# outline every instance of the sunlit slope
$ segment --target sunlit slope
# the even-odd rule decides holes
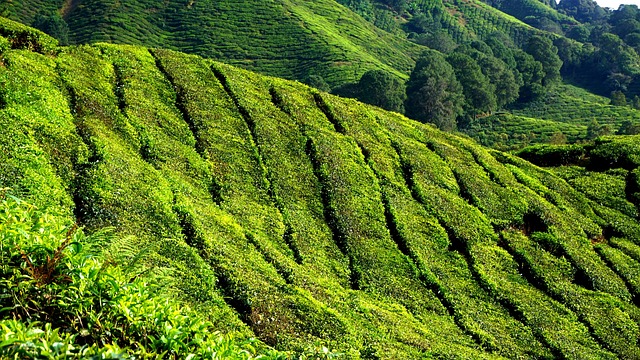
[[[135,246],[153,245],[147,260],[180,281],[176,294],[209,316],[222,329],[253,333],[271,345],[294,350],[321,343],[355,358],[556,358],[637,358],[640,314],[637,307],[640,231],[635,214],[583,194],[557,175],[510,155],[485,149],[468,140],[372,107],[321,93],[300,84],[259,75],[222,64],[171,51],[105,44],[61,49],[55,56],[23,50],[6,51],[0,69],[0,127],[9,130],[0,132],[0,185],[42,207],[58,207],[90,231],[112,225]]]
[[[481,0],[492,5],[501,11],[524,21],[527,17],[546,18],[564,25],[575,25],[579,23],[576,20],[568,16],[558,12],[558,11],[539,0],[512,0],[508,1],[500,0]]]
[[[562,84],[554,87],[540,99],[493,115],[478,119],[463,131],[483,145],[503,150],[520,149],[528,145],[543,143],[549,143],[555,135],[561,134],[565,136],[568,143],[573,143],[587,140],[589,125],[595,120],[599,125],[606,126],[614,133],[619,130],[626,121],[637,123],[640,119],[640,111],[629,106],[612,106],[609,99],[568,84]]]
[[[541,31],[504,12],[486,4],[479,0],[455,1],[447,0],[442,0],[448,13],[449,13],[455,18],[462,33],[466,34],[460,40],[478,39],[482,40],[496,32],[502,33],[513,40],[516,44],[522,46],[532,35],[541,34]]]
[[[61,10],[70,30],[70,42],[75,43],[107,42],[169,48],[220,60],[271,75],[301,80],[310,75],[321,75],[331,86],[358,79],[368,69],[382,69],[405,78],[413,67],[413,62],[422,50],[420,46],[380,30],[333,0],[310,1],[290,0],[265,1],[257,0],[241,1],[216,1],[212,0],[182,1],[175,0],[160,2],[151,0],[129,1],[102,0],[66,1],[27,0],[23,2],[0,1],[0,8],[6,8],[6,16],[29,25],[37,11],[49,11],[57,6]]]
[[[403,37],[383,31],[333,0],[277,0],[268,2],[252,0],[242,2],[205,0],[189,1],[172,0],[161,2],[149,0],[130,2],[111,0],[30,0],[18,1],[0,0],[0,14],[28,25],[32,24],[37,14],[60,13],[69,27],[69,40],[75,44],[105,42],[167,48],[200,55],[266,74],[304,81],[310,75],[321,75],[332,87],[356,80],[367,70],[382,69],[405,79],[412,69],[415,60],[424,49]],[[544,33],[515,18],[478,0],[460,1],[420,1],[415,4],[424,11],[433,11],[436,7],[442,13],[441,26],[459,43],[485,38],[496,32],[501,32],[522,46],[532,35]]]

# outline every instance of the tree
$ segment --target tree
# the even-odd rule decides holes
[[[627,105],[627,101],[625,96],[623,92],[618,90],[612,92],[611,97],[611,105],[618,106],[625,106]]]
[[[358,98],[359,94],[359,83],[352,82],[348,82],[338,86],[332,89],[331,92],[332,94],[348,98]]]
[[[444,30],[440,30],[433,33],[421,34],[411,39],[415,42],[419,44],[424,45],[432,49],[437,50],[443,53],[449,53],[453,51],[457,46],[457,45],[453,38]]]
[[[590,123],[587,128],[587,139],[591,140],[601,136],[604,136],[609,135],[613,133],[611,126],[607,124],[605,125],[600,125],[596,119],[593,119]]]
[[[534,100],[543,94],[544,90],[542,82],[544,77],[544,71],[541,63],[537,61],[530,55],[520,50],[514,51],[514,57],[517,65],[517,69],[522,77],[522,86],[520,90],[520,96],[519,100],[525,102]]]
[[[518,99],[520,87],[513,73],[503,61],[493,56],[486,56],[479,59],[478,63],[482,70],[483,74],[485,74],[495,89],[496,104],[498,109],[513,102]]]
[[[410,32],[414,32],[419,34],[426,33],[433,28],[435,24],[433,20],[429,14],[420,13],[412,17],[406,24],[406,29]]]
[[[556,131],[550,138],[549,143],[555,145],[561,145],[566,144],[568,140],[566,135],[562,132],[560,131]]]
[[[559,37],[552,43],[557,47],[558,51],[558,55],[563,63],[561,71],[562,73],[570,76],[574,76],[576,72],[580,67],[582,61],[583,51],[583,47],[582,45],[563,37]]]
[[[69,41],[69,29],[67,24],[63,18],[57,13],[46,14],[44,13],[38,13],[35,18],[32,26],[50,35],[58,40],[61,45],[67,45]]]
[[[615,133],[618,135],[635,135],[640,134],[640,124],[635,124],[630,120],[625,120],[621,125],[620,129]]]
[[[432,123],[442,130],[454,130],[456,126],[456,118],[463,113],[464,98],[461,86],[456,77],[453,69],[441,54],[430,49],[419,58],[407,84],[407,90],[406,115],[420,121]]]
[[[358,99],[363,102],[370,104],[375,105],[387,110],[404,113],[404,103],[406,99],[406,94],[403,82],[398,78],[383,70],[372,70],[365,73],[361,78],[359,82],[359,94]]]
[[[526,52],[533,56],[535,60],[541,63],[545,74],[543,81],[543,87],[557,82],[561,79],[560,72],[563,63],[558,54],[558,49],[554,46],[552,41],[548,38],[536,35],[531,37],[527,43]]]
[[[640,46],[640,33],[629,33],[631,34],[627,34],[624,38],[624,42],[628,45],[632,47],[637,50]]]
[[[494,56],[494,54],[492,48],[486,43],[482,41],[478,40],[475,40],[471,42],[470,47],[478,51],[483,54],[487,55],[488,56]]]
[[[312,87],[316,88],[322,91],[329,92],[331,91],[331,87],[329,85],[324,79],[322,76],[318,75],[309,75],[304,82],[308,85]]]
[[[639,110],[640,110],[640,97],[637,95],[635,95],[633,99],[632,106],[634,109]]]
[[[514,50],[515,46],[510,38],[504,34],[500,32],[494,32],[484,41],[492,50],[494,56],[500,59],[505,62],[510,69],[516,69],[516,62],[514,56]]]
[[[567,36],[570,38],[580,42],[587,42],[589,39],[591,32],[587,26],[583,25],[575,25],[571,27],[571,29],[567,32]]]
[[[593,0],[563,0],[558,3],[557,8],[581,22],[587,22],[591,23],[600,21],[605,19],[608,13]]]
[[[591,78],[607,85],[607,87],[599,89],[609,92],[619,90],[625,92],[634,77],[640,75],[640,60],[634,49],[626,45],[617,35],[609,33],[604,33],[599,37],[598,44],[599,47],[585,63],[584,70],[588,72]]]
[[[475,116],[478,112],[483,112],[496,110],[497,102],[495,94],[495,88],[490,82],[488,78],[483,74],[481,69],[475,60],[468,55],[456,52],[448,56],[447,60],[454,70],[456,77],[462,86],[465,99],[465,110],[467,114]]]

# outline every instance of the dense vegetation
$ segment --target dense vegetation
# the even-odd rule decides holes
[[[377,25],[394,32],[405,32],[410,40],[445,53],[461,52],[472,56],[490,82],[489,86],[477,86],[472,95],[465,89],[466,101],[484,106],[467,106],[463,116],[458,118],[457,126],[484,144],[501,148],[521,148],[529,143],[579,141],[587,137],[587,127],[594,119],[605,128],[601,133],[634,133],[637,120],[634,109],[640,108],[640,99],[637,86],[640,60],[637,53],[640,36],[640,12],[636,6],[624,6],[616,10],[600,8],[593,0],[567,0],[562,2],[533,0],[485,0],[488,6],[477,1],[428,1],[344,0],[342,2]],[[611,107],[600,105],[601,101],[586,100],[575,96],[573,90],[569,96],[564,96],[567,87],[553,88],[561,77],[611,99]],[[417,101],[411,99],[411,91],[417,87],[411,82],[408,86],[408,115],[423,122],[429,118],[411,109]],[[457,61],[455,65],[464,76],[476,72],[474,63]],[[473,118],[477,113],[487,113],[497,109],[516,110],[511,114],[502,113],[496,116]],[[388,29],[389,12],[406,22],[395,22],[395,27]],[[513,74],[513,79],[497,76],[500,67]],[[487,80],[472,75],[472,84],[481,84]],[[442,129],[454,128],[450,118]],[[522,50],[533,56],[535,61],[523,57]],[[516,98],[499,99],[506,94],[515,94]],[[490,88],[497,84],[507,84],[506,88]],[[592,99],[592,94],[584,93],[580,95]],[[537,69],[541,64],[544,77]],[[621,123],[631,121],[630,127]],[[469,52],[469,46],[478,51]],[[459,113],[453,105],[453,113]],[[436,124],[444,124],[442,118]],[[494,95],[498,103],[493,104]]]
[[[560,85],[551,89],[544,97],[526,104],[515,104],[509,108],[509,112],[503,111],[490,116],[479,119],[464,131],[483,145],[503,150],[518,149],[531,144],[546,143],[562,144],[567,143],[578,143],[591,140],[599,136],[616,134],[625,135],[640,134],[640,111],[633,107],[611,105],[609,99],[595,95],[575,86],[567,85]]]
[[[132,246],[131,239],[116,239],[106,231],[97,232],[87,238],[68,217],[53,210],[45,212],[6,193],[9,189],[3,189],[0,195],[0,240],[2,244],[2,256],[0,289],[2,296],[0,303],[2,307],[0,355],[4,358],[41,359],[132,358],[181,358],[192,357],[218,359],[285,359],[290,355],[263,348],[257,350],[255,338],[237,339],[232,335],[221,335],[203,316],[184,306],[166,293],[172,286],[172,278],[146,266],[140,261],[142,252]],[[155,271],[154,275],[143,275],[150,270]]]
[[[594,118],[603,129],[597,133],[634,133],[638,125],[636,111],[640,106],[640,59],[636,51],[640,48],[640,12],[633,5],[611,10],[601,8],[592,0],[543,1],[537,0],[436,0],[334,0],[306,1],[278,0],[265,5],[263,1],[244,1],[240,7],[236,2],[206,0],[161,2],[146,0],[127,3],[113,0],[30,0],[18,1],[0,0],[0,14],[36,27],[57,38],[61,44],[95,43],[99,41],[167,48],[196,54],[270,75],[298,80],[322,90],[405,114],[417,120],[430,122],[446,130],[460,130],[486,145],[502,149],[523,147],[531,143],[580,141],[587,138],[588,127]],[[439,56],[435,50],[455,69],[455,75],[445,87],[451,90],[461,86],[461,95],[455,91],[436,94],[432,85],[443,80],[425,77],[423,58],[433,59]],[[562,96],[566,87],[555,88],[564,82],[570,82],[610,99],[611,108],[572,96]],[[449,110],[445,111],[418,109],[419,105]],[[427,100],[422,98],[426,93],[434,96]],[[448,113],[435,119],[435,113]],[[568,112],[564,108],[581,110]]]
[[[39,28],[58,38],[76,44],[102,42],[141,45],[174,49],[220,60],[271,75],[304,81],[317,75],[332,86],[358,79],[366,70],[380,69],[403,78],[410,70],[421,47],[404,39],[381,30],[331,0],[309,1],[297,1],[279,0],[265,5],[264,1],[258,0],[243,1],[241,5],[234,1],[199,0],[195,1],[170,1],[140,0],[133,2],[106,0],[77,1],[73,0],[36,0],[14,1],[1,0],[0,5],[0,16],[5,16]]]
[[[640,312],[637,308],[640,234],[637,218],[639,180],[637,137],[601,141],[589,147],[561,148],[576,159],[564,164],[544,164],[537,158],[557,159],[556,150],[531,150],[531,159],[543,165],[575,165],[547,171],[512,155],[483,148],[470,140],[374,107],[324,93],[298,83],[267,77],[202,58],[166,50],[105,44],[55,48],[55,42],[41,33],[10,23],[0,38],[0,127],[12,130],[0,132],[0,186],[3,190],[1,238],[4,274],[0,290],[2,300],[2,356],[21,356],[35,350],[46,356],[129,353],[211,357],[217,346],[232,349],[240,358],[259,355],[313,357],[380,358],[635,358],[639,356]],[[246,343],[253,336],[289,355]],[[236,334],[233,338],[202,334],[209,329]],[[98,324],[108,324],[122,332],[102,333]],[[77,321],[78,310],[97,322]],[[154,279],[164,287],[143,287]],[[31,305],[14,299],[37,299]],[[104,236],[104,228],[112,228],[112,236]],[[61,316],[47,316],[52,308]],[[24,288],[12,285],[24,279]]]

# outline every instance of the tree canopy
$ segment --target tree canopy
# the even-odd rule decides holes
[[[402,113],[404,110],[404,103],[406,98],[406,94],[404,84],[400,79],[385,71],[381,70],[370,70],[363,75],[359,82],[359,89],[358,99],[363,102],[381,107],[383,109]]]
[[[457,79],[453,68],[440,53],[431,50],[426,52],[419,58],[407,84],[407,96],[406,109],[407,115],[419,121],[432,123],[444,130],[452,130],[456,128],[456,118],[463,113],[464,98],[462,86]]]
[[[456,77],[462,86],[465,99],[465,111],[469,114],[473,114],[495,110],[497,106],[497,102],[495,92],[495,87],[483,73],[480,67],[476,61],[468,55],[457,52],[448,56],[447,60],[454,70]]]

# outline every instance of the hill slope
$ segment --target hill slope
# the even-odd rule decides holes
[[[322,76],[332,86],[358,80],[363,73],[372,69],[382,69],[402,78],[407,77],[423,47],[408,40],[403,36],[391,34],[376,27],[334,0],[307,1],[303,0],[279,0],[266,3],[256,0],[244,1],[240,7],[236,2],[203,0],[193,1],[158,1],[145,0],[128,3],[111,0],[85,0],[80,2],[69,0],[28,0],[19,2],[0,0],[0,14],[28,25],[33,24],[38,15],[62,16],[69,28],[69,41],[74,44],[105,42],[167,48],[196,54],[274,76],[303,80],[312,75]],[[494,32],[502,32],[521,46],[533,35],[545,33],[478,0],[458,2],[440,1],[418,1],[413,5],[422,12],[439,14],[434,28],[444,28],[460,45],[475,39],[484,39]],[[389,21],[399,24],[407,21],[396,12]]]
[[[413,66],[413,60],[420,52],[422,47],[378,29],[333,0],[309,1],[278,0],[267,3],[257,0],[243,1],[241,7],[237,2],[204,0],[192,1],[169,1],[161,2],[150,0],[131,2],[95,0],[83,1],[38,0],[21,2],[1,1],[0,5],[8,17],[30,25],[38,12],[49,13],[54,9],[61,9],[69,26],[71,43],[109,42],[175,49],[235,64],[267,74],[293,79],[303,80],[310,75],[321,75],[331,86],[358,79],[366,70],[383,69],[404,78]]]
[[[640,226],[631,207],[640,204],[635,194],[623,208],[579,192],[562,178],[511,155],[484,149],[474,142],[351,100],[337,98],[296,83],[263,76],[204,59],[167,50],[150,50],[140,47],[99,44],[64,48],[46,55],[26,50],[6,50],[0,66],[0,127],[9,130],[0,133],[0,186],[43,208],[57,209],[92,232],[109,225],[129,237],[129,246],[153,246],[147,261],[176,277],[179,296],[207,316],[221,329],[252,333],[277,348],[298,350],[321,342],[354,358],[632,358],[640,356],[638,294]],[[617,188],[637,185],[637,147],[614,143],[600,154],[612,164],[631,173]],[[12,38],[15,47],[36,48],[19,36]],[[631,162],[613,162],[626,153]]]
[[[629,121],[635,124],[640,121],[640,111],[630,106],[617,106],[611,105],[609,99],[596,95],[585,90],[571,85],[563,84],[550,89],[542,98],[524,105],[516,105],[508,112],[501,112],[494,115],[479,119],[468,128],[463,131],[483,145],[503,150],[520,149],[530,144],[549,143],[552,137],[557,134],[565,135],[567,143],[574,143],[588,140],[588,128],[594,120],[599,124],[608,126],[614,132],[620,129],[624,122]]]

